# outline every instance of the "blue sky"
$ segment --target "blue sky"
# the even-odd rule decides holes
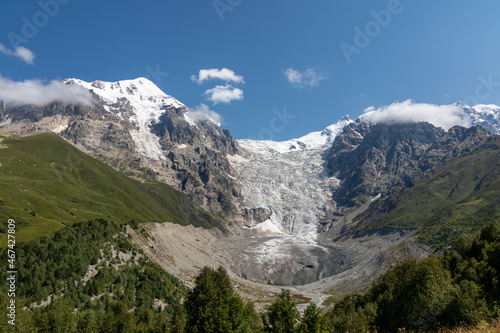
[[[0,75],[15,81],[30,79],[54,80],[74,77],[89,81],[97,80],[114,81],[147,76],[164,91],[192,108],[204,104],[223,116],[225,127],[237,138],[269,138],[285,140],[324,128],[346,114],[356,119],[369,106],[377,107],[390,104],[395,100],[413,99],[417,102],[448,104],[460,100],[490,104],[500,104],[500,2],[492,0],[481,1],[445,0],[441,1],[407,0],[374,1],[278,0],[119,0],[44,0],[40,1],[3,1],[0,17]],[[226,68],[243,77],[244,82],[226,82],[222,80],[207,80],[199,84],[190,78],[203,69],[219,69]],[[214,103],[204,91],[227,84],[242,91],[244,99]],[[289,115],[280,126],[276,126],[276,113]],[[34,53],[33,65],[24,48]],[[27,23],[34,24],[35,30],[26,28]]]

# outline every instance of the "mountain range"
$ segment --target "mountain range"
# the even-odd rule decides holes
[[[146,78],[112,82],[66,79],[62,83],[84,89],[91,97],[91,103],[71,104],[55,101],[46,105],[15,105],[7,101],[0,103],[0,128],[6,148],[0,150],[3,182],[15,181],[30,189],[17,208],[12,201],[3,210],[4,216],[21,211],[34,236],[44,227],[38,221],[57,220],[56,215],[71,214],[72,204],[66,201],[57,208],[35,209],[32,216],[24,203],[43,196],[45,189],[36,187],[30,178],[41,166],[48,172],[43,181],[52,184],[58,176],[68,180],[67,192],[94,191],[94,195],[77,198],[81,210],[92,211],[91,216],[104,208],[103,189],[99,183],[124,187],[135,197],[106,203],[109,217],[126,222],[133,219],[140,223],[156,221],[217,227],[216,238],[227,247],[221,252],[201,246],[192,250],[200,255],[220,256],[234,278],[262,284],[295,286],[305,293],[357,288],[369,283],[370,279],[401,256],[417,256],[444,248],[458,235],[477,232],[482,224],[497,217],[498,142],[500,131],[500,107],[493,105],[469,106],[459,102],[449,106],[460,115],[460,125],[444,129],[430,122],[413,122],[400,117],[378,122],[363,116],[354,121],[345,116],[323,130],[283,142],[236,139],[209,113],[190,108],[163,92]],[[72,151],[86,162],[81,169],[61,163],[59,174],[47,168],[58,153],[55,149],[33,159],[26,158],[38,144]],[[151,240],[140,239],[145,249],[159,245],[181,266],[183,260],[167,240],[165,230],[150,226]],[[184,203],[183,210],[194,210],[194,216],[172,213],[172,202],[158,199],[164,195],[194,201],[191,207]],[[23,162],[24,173],[9,174],[15,159]],[[157,254],[150,255],[166,269],[174,269]],[[94,189],[82,184],[94,178],[101,175]],[[143,207],[141,214],[126,211],[124,207]],[[73,146],[65,146],[63,141],[46,132],[55,133]],[[147,201],[162,206],[149,211]],[[89,158],[105,163],[98,167]],[[25,150],[13,150],[17,144]]]
[[[82,87],[90,93],[93,99],[91,105],[73,104],[65,104],[57,101],[44,106],[28,105],[7,107],[0,117],[7,131],[23,135],[45,132],[54,132],[86,153],[129,175],[138,176],[146,173],[160,182],[164,182],[185,193],[195,202],[214,212],[221,211],[230,212],[234,209],[230,203],[232,197],[238,196],[238,192],[230,175],[230,167],[226,156],[236,154],[239,146],[229,132],[224,130],[208,115],[196,112],[160,90],[150,81],[144,78],[113,83],[100,81],[89,83],[75,79],[64,80],[64,84]]]

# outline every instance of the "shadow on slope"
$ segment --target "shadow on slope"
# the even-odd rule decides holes
[[[101,218],[123,223],[133,220],[137,222],[156,221],[168,221],[184,225],[191,224],[208,228],[216,226],[222,228],[222,221],[193,203],[183,194],[165,184],[152,181],[141,182],[130,178],[78,150],[51,132],[28,137],[0,137],[0,220],[15,219],[17,227],[16,238],[20,241],[27,241],[37,237],[50,234],[66,226],[79,222]],[[0,228],[0,246],[6,246],[5,227]]]
[[[493,136],[487,142],[471,153],[445,162],[442,166],[434,170],[426,179],[416,182],[414,187],[406,189],[374,205],[358,218],[357,230],[372,230],[386,227],[403,228],[419,228],[418,234],[420,241],[432,246],[436,249],[441,249],[449,245],[452,240],[464,235],[476,234],[488,222],[500,217],[500,136]]]

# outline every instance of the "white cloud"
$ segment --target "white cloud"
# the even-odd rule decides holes
[[[384,106],[377,108],[371,106],[365,109],[364,114],[360,116],[361,120],[366,122],[392,124],[406,123],[427,122],[447,130],[453,126],[457,125],[466,126],[470,126],[470,119],[460,107],[453,105],[438,105],[423,103],[416,103],[410,99],[403,102],[396,102],[388,106]]]
[[[307,69],[305,72],[300,72],[292,68],[288,68],[284,70],[285,76],[290,83],[296,87],[301,88],[309,88],[313,87],[318,86],[320,81],[328,78],[324,73],[320,73],[316,72],[316,69],[312,68]]]
[[[12,56],[16,57],[20,59],[28,64],[34,65],[33,61],[35,57],[34,53],[30,50],[23,46],[17,46],[13,51],[9,49],[4,45],[0,42],[0,52],[8,56]]]
[[[77,104],[92,105],[93,99],[91,93],[81,86],[67,85],[59,81],[53,81],[48,84],[44,84],[39,80],[27,80],[22,82],[18,82],[7,79],[0,76],[0,98],[8,102],[21,105],[32,104],[41,106],[56,101],[61,101],[68,104]]]
[[[211,121],[215,123],[219,126],[220,126],[223,120],[222,116],[216,112],[210,109],[207,105],[202,103],[201,105],[196,107],[195,109],[191,111],[187,111],[187,116],[195,122],[204,121]]]
[[[214,104],[223,103],[229,103],[234,100],[241,100],[244,98],[242,89],[235,88],[230,85],[226,84],[225,86],[218,85],[211,89],[206,90],[204,95],[208,95],[208,100],[212,101]]]
[[[244,83],[244,79],[242,75],[237,75],[234,71],[226,68],[220,69],[203,69],[199,71],[198,78],[195,74],[191,76],[191,80],[196,82],[200,84],[206,81],[214,79],[219,79],[228,82],[240,83]]]
[[[298,71],[291,68],[288,68],[285,70],[285,74],[289,82],[293,84],[301,84],[302,82],[302,74],[298,72]]]

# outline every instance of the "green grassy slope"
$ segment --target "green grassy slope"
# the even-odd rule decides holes
[[[17,241],[27,241],[36,237],[50,234],[68,225],[79,222],[101,218],[123,223],[133,220],[137,222],[156,221],[168,221],[185,225],[190,224],[197,226],[211,227],[221,224],[220,220],[194,204],[184,195],[165,184],[151,181],[144,183],[134,180],[81,152],[54,134],[46,133],[28,137],[0,137],[0,218],[2,222],[0,232],[4,232],[5,223],[10,218],[17,221]],[[0,233],[0,246],[5,246],[6,234]]]
[[[470,154],[447,162],[433,172],[428,179],[416,183],[414,187],[406,190],[400,194],[388,198],[379,204],[373,207],[361,216],[361,220],[357,227],[359,229],[376,229],[384,227],[410,228],[418,227],[420,240],[439,249],[449,244],[450,240],[464,234],[470,235],[478,232],[484,224],[500,217],[500,137],[495,136],[482,146]]]

